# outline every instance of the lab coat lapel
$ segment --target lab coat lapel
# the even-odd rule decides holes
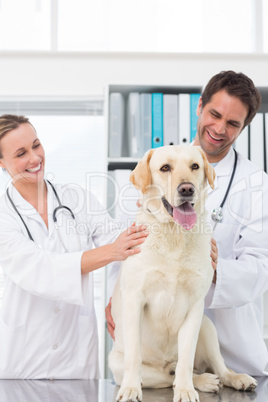
[[[217,165],[214,169],[216,174],[216,177],[214,183],[214,190],[212,190],[209,186],[208,191],[209,195],[212,191],[216,191],[218,188],[218,182],[220,177],[229,176],[231,176],[233,170],[234,162],[234,151],[232,147],[231,148],[227,154]]]
[[[48,230],[42,218],[34,207],[30,203],[26,201],[12,184],[9,186],[9,190],[10,196],[13,202],[24,220],[32,219],[40,223],[46,232],[48,231],[50,237],[54,233],[55,227],[52,216],[54,208],[58,205],[54,205],[54,195],[50,185],[47,182],[48,196],[47,202],[48,214]]]
[[[41,217],[33,206],[28,202],[24,199],[14,186],[12,183],[9,187],[9,193],[10,197],[14,204],[17,208],[23,219],[26,221],[29,219],[33,219],[39,222],[40,223],[45,225]]]

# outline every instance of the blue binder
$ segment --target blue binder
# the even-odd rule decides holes
[[[163,146],[163,94],[161,93],[153,93],[152,96],[152,148],[157,148]]]
[[[194,141],[196,135],[197,127],[197,123],[198,117],[196,113],[196,111],[201,94],[193,93],[191,94],[190,95],[190,142]]]

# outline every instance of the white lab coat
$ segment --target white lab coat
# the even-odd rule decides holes
[[[265,367],[268,362],[268,353],[263,337],[263,294],[268,288],[268,176],[249,161],[238,154],[238,163],[232,186],[223,210],[224,217],[222,223],[218,223],[213,236],[217,242],[219,254],[216,285],[212,284],[206,299],[206,308],[205,312],[212,320],[216,326],[223,356],[227,365],[238,372],[246,372],[252,375],[263,375]],[[216,173],[215,191],[210,190],[206,206],[210,216],[211,211],[220,205],[228,186],[234,163],[234,152],[232,148],[224,159],[219,162],[215,169]]]
[[[81,275],[81,257],[83,252],[79,247],[78,237],[74,229],[74,221],[66,211],[59,212],[58,221],[60,233],[68,250],[66,254],[60,241],[52,218],[52,214],[58,203],[50,185],[48,183],[48,229],[35,209],[21,197],[12,184],[10,188],[10,195],[26,223],[35,241],[30,240],[21,220],[12,207],[5,193],[0,200],[0,263],[5,275],[5,287],[0,320],[0,378],[37,379],[43,378],[68,379],[89,379],[98,378],[98,340],[93,298],[93,274]],[[106,212],[102,208],[94,197],[77,186],[64,186],[56,185],[55,187],[62,204],[71,208],[75,215],[77,224],[77,232],[81,242],[82,250],[91,249],[93,244],[99,246],[113,242],[119,232]]]

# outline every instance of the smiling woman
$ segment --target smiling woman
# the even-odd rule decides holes
[[[12,116],[6,115],[1,118],[6,119],[6,123],[0,131],[0,167],[4,168],[10,175],[14,186],[27,201],[31,203],[43,219],[48,228],[47,209],[47,205],[44,196],[46,193],[46,186],[44,180],[45,154],[41,143],[34,128],[27,118],[23,116]]]
[[[102,101],[95,101],[82,99],[73,101],[69,99],[63,101],[47,101],[37,100],[33,102],[22,102],[18,103],[5,101],[0,104],[1,114],[13,112],[15,110],[20,110],[22,114],[27,115],[31,123],[37,130],[37,134],[45,150],[46,158],[45,177],[52,182],[68,186],[72,183],[78,190],[86,188],[95,195],[100,205],[105,205],[106,162],[105,155],[105,127],[102,106]],[[101,375],[104,375],[104,345],[105,324],[104,309],[106,297],[105,277],[107,269],[104,267],[93,272],[94,288],[94,302],[97,318],[99,342],[99,358]],[[0,195],[4,194],[11,179],[7,171],[0,168]],[[0,307],[2,303],[4,289],[4,276],[0,265]],[[87,226],[83,223],[78,223],[77,229],[80,233],[82,228]],[[86,229],[81,232],[88,233]],[[80,205],[83,199],[80,198]]]
[[[0,132],[0,138],[1,142],[0,149],[0,166],[6,169],[12,178],[14,183],[16,183],[16,187],[20,186],[21,182],[26,183],[34,182],[42,180],[44,176],[45,156],[44,150],[35,130],[27,118],[18,116],[13,123],[9,125],[8,130],[3,128]],[[15,143],[17,147],[13,147]],[[7,132],[10,134],[7,136]],[[3,154],[3,148],[5,151]]]
[[[0,312],[0,379],[5,378],[35,379],[42,378],[81,378],[86,379],[99,377],[98,364],[98,346],[97,327],[94,303],[93,281],[92,272],[109,264],[110,269],[120,261],[140,251],[138,246],[144,242],[148,234],[143,226],[133,226],[121,233],[113,223],[107,212],[90,192],[83,190],[78,194],[77,186],[71,184],[64,186],[57,184],[53,185],[44,178],[45,156],[44,150],[34,128],[27,119],[21,116],[3,115],[0,119],[0,141],[1,149],[0,166],[5,168],[10,175],[12,181],[7,190],[0,199],[0,264],[5,274],[5,291]],[[73,229],[73,221],[85,227],[83,234]],[[87,201],[77,207],[77,195]],[[59,210],[60,205],[61,214],[55,222],[55,211]],[[75,211],[75,215],[66,212]]]

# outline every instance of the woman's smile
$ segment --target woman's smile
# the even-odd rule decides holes
[[[32,173],[38,173],[41,169],[41,164],[42,166],[41,162],[35,167],[26,169],[27,172]]]

